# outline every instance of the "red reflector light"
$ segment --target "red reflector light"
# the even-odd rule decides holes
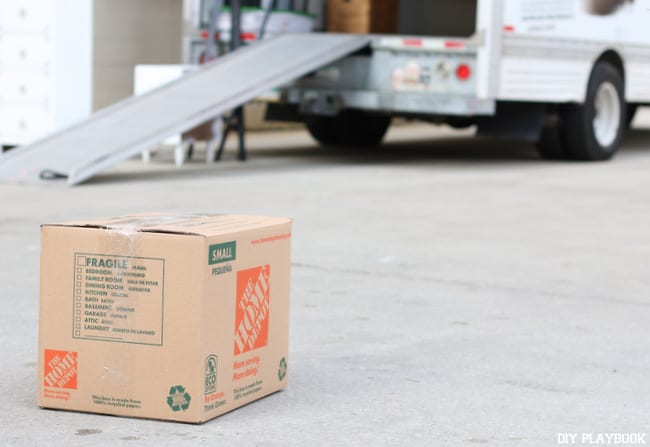
[[[456,75],[459,80],[463,81],[468,80],[471,76],[471,68],[466,64],[459,64],[456,70]]]
[[[465,43],[461,41],[445,41],[444,43],[444,47],[448,49],[452,49],[463,48],[465,47]]]
[[[422,47],[423,43],[424,42],[420,39],[406,38],[408,39],[402,39],[402,45],[405,47]]]

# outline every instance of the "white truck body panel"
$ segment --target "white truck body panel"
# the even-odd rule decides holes
[[[597,58],[607,51],[612,50],[622,57],[626,83],[626,101],[631,102],[650,102],[650,82],[647,76],[650,72],[650,33],[647,28],[650,23],[650,0],[503,0],[502,25],[489,31],[500,35],[501,54],[498,86],[494,98],[501,100],[553,102],[582,102],[585,97],[587,84],[591,70]],[[491,13],[500,14],[496,9]]]
[[[650,15],[650,0],[504,0],[503,17],[504,31],[520,36],[593,42],[625,44],[650,44],[650,36],[647,32],[648,22]]]

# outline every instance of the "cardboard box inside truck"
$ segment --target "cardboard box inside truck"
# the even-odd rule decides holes
[[[287,385],[291,220],[286,218],[216,215],[171,216],[167,215],[137,215],[111,219],[42,225],[40,321],[38,365],[38,403],[42,407],[196,423],[205,421],[281,389]]]
[[[330,0],[327,4],[327,30],[333,32],[356,33],[393,33],[397,31],[398,15],[398,0]]]

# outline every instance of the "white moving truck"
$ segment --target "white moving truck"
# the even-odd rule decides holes
[[[614,154],[620,145],[623,132],[637,105],[650,103],[650,0],[434,0],[428,1],[402,0],[400,4],[399,32],[394,35],[374,35],[369,47],[316,71],[283,89],[280,102],[269,106],[268,118],[304,121],[313,137],[323,144],[369,146],[380,144],[393,116],[416,118],[458,127],[476,125],[479,133],[534,141],[544,158],[579,160],[607,160]]]

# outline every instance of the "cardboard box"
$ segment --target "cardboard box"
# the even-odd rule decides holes
[[[395,33],[397,29],[398,7],[398,0],[331,0],[328,2],[327,27],[328,31],[350,33]]]
[[[163,215],[136,215],[119,218],[42,226],[40,326],[38,360],[38,403],[42,407],[196,423],[205,421],[281,389],[287,384],[291,220],[284,218],[212,215],[173,216]]]

